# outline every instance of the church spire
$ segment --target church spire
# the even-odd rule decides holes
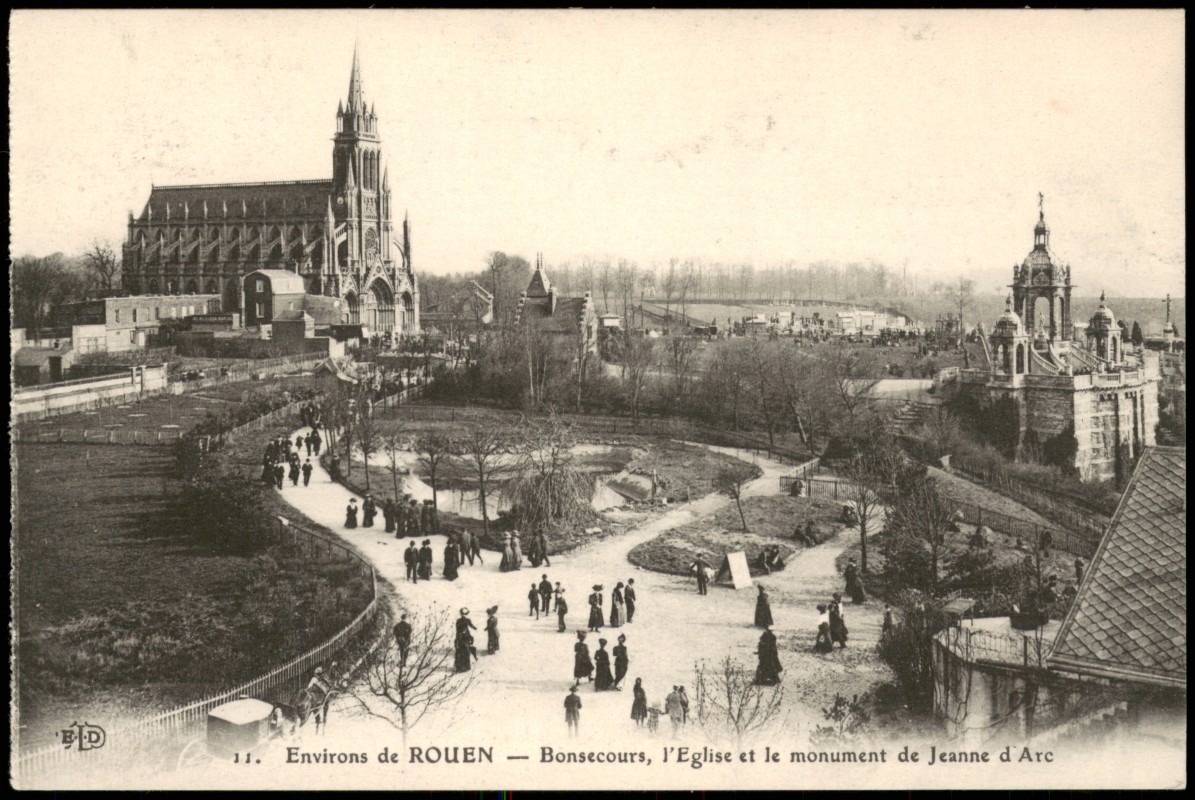
[[[358,46],[355,43],[354,48],[352,68],[349,87],[348,98],[348,110],[350,113],[365,112],[359,62]]]

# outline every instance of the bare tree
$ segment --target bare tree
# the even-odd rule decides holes
[[[509,495],[518,511],[520,526],[535,531],[559,524],[580,525],[585,521],[591,496],[590,485],[586,475],[577,468],[572,449],[576,441],[570,427],[552,411],[547,418],[521,427],[521,436],[516,446],[519,457],[514,477],[509,486]]]
[[[374,650],[364,661],[362,679],[350,689],[350,693],[358,702],[358,707],[367,715],[385,720],[402,732],[404,750],[410,731],[430,712],[452,706],[470,690],[474,682],[475,672],[457,673],[454,669],[454,628],[448,610],[434,607],[407,614],[412,628],[411,639],[405,656],[396,642],[392,640]]]
[[[402,496],[402,491],[404,470],[400,466],[401,453],[406,452],[407,440],[401,422],[387,429],[380,437],[380,444],[387,457],[387,465],[392,478],[392,484],[394,492],[394,496],[396,503]]]
[[[860,537],[860,569],[863,575],[868,574],[868,544],[867,539],[870,519],[882,506],[875,473],[868,465],[864,456],[858,454],[842,469],[848,481],[846,496],[857,517]]]
[[[585,387],[596,344],[595,329],[582,319],[581,329],[571,336],[574,353],[575,369],[575,408],[577,413],[581,413]]]
[[[630,315],[637,278],[637,269],[635,265],[625,259],[619,259],[616,277],[618,289],[622,299],[622,325],[627,328],[633,327]]]
[[[475,424],[462,436],[461,443],[468,465],[469,472],[477,479],[479,492],[479,503],[483,524],[483,532],[488,536],[488,520],[487,501],[490,485],[498,468],[499,457],[506,448],[506,443],[501,433],[493,427],[483,424]]]
[[[870,360],[859,351],[850,349],[844,345],[829,347],[825,357],[823,373],[828,386],[832,388],[837,404],[847,415],[846,423],[848,427],[853,426],[861,406],[866,405],[868,393],[880,381]]]
[[[355,385],[353,395],[353,415],[349,428],[354,431],[357,448],[361,453],[365,475],[365,487],[367,492],[371,491],[369,463],[369,458],[383,448],[382,429],[380,423],[373,415],[373,391],[370,381],[362,379]],[[351,449],[348,453],[351,472]]]
[[[666,356],[673,379],[673,389],[676,403],[678,407],[682,405],[683,400],[693,376],[697,344],[693,339],[687,336],[679,335],[670,337],[667,342]]]
[[[615,283],[615,279],[612,270],[610,261],[608,259],[601,262],[598,269],[598,288],[601,293],[603,302],[603,314],[609,314],[609,294],[614,289]]]
[[[85,266],[94,276],[104,295],[110,294],[113,290],[121,265],[119,257],[109,243],[98,239],[93,241],[90,247],[83,255],[83,262]]]
[[[433,506],[438,510],[438,478],[448,460],[458,448],[450,437],[442,433],[433,430],[418,437],[415,443],[415,449],[419,453],[418,462],[427,474],[429,484],[433,491]]]
[[[947,296],[958,311],[959,344],[961,344],[965,335],[964,318],[964,312],[974,304],[975,281],[960,277],[957,283],[950,286],[946,289]]]
[[[895,536],[906,536],[920,550],[924,551],[928,561],[929,592],[933,595],[937,594],[942,551],[945,546],[945,536],[952,522],[953,510],[939,493],[929,477],[921,477],[915,480],[903,482],[888,511],[886,530]]]
[[[720,739],[729,736],[740,750],[747,736],[761,732],[780,721],[783,702],[783,685],[763,686],[754,683],[754,673],[733,657],[727,656],[712,666],[703,661],[695,665],[695,690],[696,720],[711,738]]]
[[[740,461],[736,461],[719,469],[715,476],[713,484],[716,491],[734,500],[739,513],[743,531],[749,532],[748,526],[741,503],[745,486],[758,475],[758,469],[752,465]]]
[[[621,354],[624,378],[630,397],[632,417],[636,421],[639,417],[640,407],[650,372],[656,363],[655,341],[645,335],[637,335],[628,330],[624,332]]]

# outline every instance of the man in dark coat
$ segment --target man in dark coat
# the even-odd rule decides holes
[[[544,574],[538,588],[542,603],[542,613],[546,615],[550,609],[550,604],[553,593],[553,588],[551,583],[548,579],[546,574]]]
[[[274,470],[274,477],[276,488],[280,490],[283,488],[283,483],[286,473],[285,468],[280,463],[275,465]]]
[[[311,442],[315,455],[318,457],[320,453],[322,444],[322,438],[317,428],[312,430],[311,437]]]
[[[568,606],[564,594],[564,588],[559,588],[556,594],[556,605],[555,610],[558,617],[558,632],[566,632],[565,618],[568,611]]]
[[[431,500],[425,500],[419,509],[420,519],[420,529],[426,533],[434,533],[431,523]]]
[[[581,700],[577,692],[577,685],[575,684],[569,688],[569,695],[565,697],[564,705],[566,712],[566,722],[570,738],[578,735],[579,723],[579,715],[582,704]]]
[[[309,457],[302,466],[303,484],[305,487],[309,486],[310,481],[313,470],[313,466]]]
[[[363,519],[362,526],[368,528],[373,526],[377,511],[376,505],[370,493],[366,493],[363,503]]]
[[[396,642],[400,650],[400,655],[403,663],[407,660],[412,634],[412,625],[407,621],[408,615],[402,612],[400,621],[394,626],[394,634]]]
[[[392,533],[396,531],[394,502],[392,498],[387,497],[383,504],[382,510],[385,523],[385,532]]]
[[[261,476],[262,483],[269,488],[275,484],[274,469],[272,462],[268,462],[263,465]]]
[[[301,470],[300,466],[297,462],[292,461],[289,468],[288,476],[293,484],[291,485],[297,487],[299,479],[301,475]]]
[[[313,431],[312,433],[308,433],[304,440],[307,456],[311,456],[313,448]]]
[[[548,567],[552,566],[548,557],[546,535],[542,529],[536,534],[535,541],[535,547],[538,557],[542,562],[544,566]]]
[[[420,577],[426,580],[430,580],[431,576],[434,557],[433,552],[430,546],[430,540],[424,539],[419,552],[419,565]]]
[[[698,594],[707,595],[707,590],[709,565],[704,559],[704,557],[699,555],[690,565],[690,570],[696,573]]]
[[[628,623],[632,622],[635,611],[636,594],[634,588],[634,579],[628,579],[624,594],[624,601],[626,606],[627,618]]]
[[[404,562],[406,569],[406,578],[413,583],[418,583],[419,551],[416,546],[416,541],[412,539],[408,547],[404,552]]]
[[[777,642],[771,627],[768,627],[761,636],[757,650],[758,658],[758,665],[755,680],[756,685],[772,686],[779,683],[782,667],[779,660]]]

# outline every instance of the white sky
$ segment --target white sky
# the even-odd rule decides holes
[[[152,184],[330,178],[336,104],[346,95],[354,39],[359,39],[366,99],[376,104],[396,209],[410,209],[416,269],[435,273],[478,269],[491,249],[531,256],[542,249],[549,264],[586,255],[769,262],[874,259],[937,277],[994,272],[1001,278],[1030,250],[1039,189],[1044,194],[1054,245],[1086,292],[1181,295],[1185,265],[1184,22],[1181,12],[783,12],[23,11],[10,19],[12,253],[76,252],[95,237],[122,240],[129,209],[140,212]]]

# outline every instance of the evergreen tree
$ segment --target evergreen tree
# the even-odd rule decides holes
[[[1138,322],[1134,321],[1132,326],[1130,339],[1133,344],[1138,347],[1142,345],[1144,340],[1142,330]]]

